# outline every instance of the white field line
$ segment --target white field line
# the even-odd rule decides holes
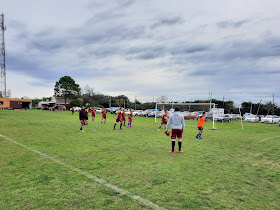
[[[109,183],[105,180],[99,179],[99,178],[95,176],[78,168],[76,168],[61,161],[46,154],[39,151],[35,150],[30,147],[20,143],[12,139],[1,134],[0,133],[0,137],[2,137],[28,150],[38,154],[43,157],[47,159],[49,159],[63,166],[72,170],[73,171],[83,175],[90,179],[94,180],[96,182],[101,184],[118,192],[121,194],[124,194],[133,199],[138,201],[146,206],[156,209],[164,210],[166,208],[161,207],[150,201],[134,194],[124,189],[118,187]]]
[[[268,141],[269,140],[280,137],[279,135],[277,136],[275,136],[261,140],[260,142]]]

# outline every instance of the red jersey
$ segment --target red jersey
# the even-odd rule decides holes
[[[128,119],[131,124],[133,117],[133,116],[132,112],[130,112],[129,115]]]
[[[119,111],[118,112],[116,119],[121,120],[122,118],[122,113],[123,112]]]
[[[122,113],[122,117],[123,121],[126,121],[125,112],[124,110]]]
[[[92,111],[92,116],[96,116],[95,115],[96,110],[94,108],[90,111]]]
[[[105,110],[101,110],[103,111],[101,112],[103,117],[106,117],[107,113],[108,112],[104,109]]]
[[[163,123],[167,123],[168,119],[167,121],[167,114],[165,113],[163,113],[162,120]]]

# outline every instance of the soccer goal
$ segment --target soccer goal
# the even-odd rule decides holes
[[[163,111],[166,110],[171,110],[171,112],[173,112],[175,106],[180,108],[180,112],[183,114],[192,113],[194,112],[203,114],[201,113],[204,111],[210,113],[212,113],[211,117],[213,124],[213,125],[212,129],[216,129],[215,126],[215,116],[218,114],[216,110],[216,106],[215,103],[156,103],[155,110]],[[186,117],[185,119],[198,119],[195,117],[190,115],[190,118]],[[157,123],[157,114],[155,114],[155,123]]]

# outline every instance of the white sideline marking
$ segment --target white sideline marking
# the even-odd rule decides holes
[[[262,142],[276,138],[280,137],[280,136],[276,136],[268,138],[267,138],[260,141],[261,142]]]
[[[134,194],[124,189],[118,187],[109,183],[105,180],[100,179],[97,177],[87,172],[83,171],[80,169],[67,164],[62,162],[61,161],[46,154],[39,151],[35,150],[30,147],[20,143],[12,139],[1,134],[0,133],[0,137],[2,137],[8,140],[13,143],[25,148],[33,152],[38,154],[43,157],[51,160],[57,163],[83,175],[90,179],[94,180],[94,181],[106,186],[107,187],[112,189],[122,194],[124,194],[135,200],[136,200],[145,205],[154,209],[166,210],[164,209],[166,208],[161,207],[150,201]]]

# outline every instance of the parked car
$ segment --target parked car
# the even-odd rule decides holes
[[[97,107],[95,109],[97,114],[98,113],[102,113],[100,112],[104,109],[102,108]]]
[[[66,107],[62,105],[57,105],[59,106],[51,107],[48,109],[51,111],[58,110],[65,111],[66,109]]]
[[[156,118],[157,117],[158,118],[162,118],[164,113],[166,112],[164,111],[161,111],[157,112]]]
[[[152,113],[152,110],[150,109],[148,109],[140,113],[140,116],[145,116],[146,118],[151,111]]]
[[[275,123],[278,123],[280,121],[280,117],[275,115],[271,116],[273,115],[268,115],[266,116],[262,118],[261,117],[261,122],[264,123],[273,123],[271,122]]]
[[[81,107],[74,107],[74,111],[80,111],[81,109]],[[72,111],[72,107],[68,110]]]
[[[155,117],[155,115],[156,115],[160,112],[158,111],[153,111],[149,113],[148,116],[149,117]]]
[[[133,112],[133,116],[140,116],[140,114],[144,111],[142,110],[134,110]]]
[[[110,110],[111,115],[112,114],[116,114],[116,110],[117,111],[121,108],[119,107],[111,107]]]
[[[231,120],[231,119],[229,115],[225,114],[221,115],[217,115],[219,116],[215,117],[215,121],[223,122],[227,122],[225,121],[230,122]]]
[[[191,119],[195,120],[197,117],[198,116],[194,113],[186,113],[188,114],[184,115],[184,119],[187,120]]]
[[[236,114],[227,114],[230,116],[231,120],[235,120],[240,119],[240,115]]]
[[[42,110],[49,110],[51,108],[47,106],[45,106],[40,109]]]
[[[247,122],[258,122],[259,121],[259,117],[254,115],[249,115],[245,117],[244,121]]]

